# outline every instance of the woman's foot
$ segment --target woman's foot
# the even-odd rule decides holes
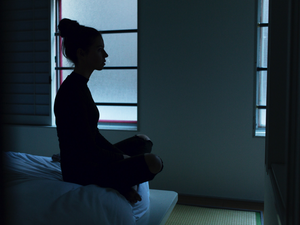
[[[123,194],[126,199],[132,204],[133,204],[137,202],[142,200],[141,197],[134,188],[129,188],[131,189],[127,192]]]

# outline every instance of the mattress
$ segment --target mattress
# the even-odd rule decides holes
[[[145,218],[144,214],[148,211],[150,202],[149,197],[149,182],[141,183],[138,192],[142,196],[142,201],[132,205],[120,194],[116,190],[108,188],[104,188],[94,185],[83,186],[76,184],[62,181],[61,171],[59,162],[53,162],[51,157],[39,156],[24,153],[10,152],[4,152],[5,191],[8,224],[28,225],[31,224],[51,224],[62,225],[73,224],[106,225],[114,224],[127,225],[134,224],[141,218]]]

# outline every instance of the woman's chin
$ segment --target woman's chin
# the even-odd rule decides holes
[[[94,69],[98,71],[99,71],[103,69],[104,67],[104,65],[103,65],[101,66],[100,66],[96,68]]]

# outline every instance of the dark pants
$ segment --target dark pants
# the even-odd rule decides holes
[[[153,143],[149,139],[148,141],[141,138],[137,136],[133,136],[133,137],[126,139],[115,144],[113,145],[122,151],[127,155],[132,156],[138,155],[146,153],[150,153],[152,150]]]
[[[132,186],[151,180],[157,175],[150,172],[145,160],[144,153],[151,153],[153,143],[149,140],[145,140],[137,136],[129,138],[115,144],[115,146],[125,153],[124,154],[131,156],[130,158],[118,161],[100,168],[99,175],[94,177],[95,184],[96,184],[102,187],[109,187],[113,188],[117,190],[121,193],[128,191]]]

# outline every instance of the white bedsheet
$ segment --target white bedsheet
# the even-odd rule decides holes
[[[6,176],[6,180],[5,184],[6,190],[6,200],[7,214],[10,224],[26,225],[31,224],[43,224],[68,225],[66,224],[113,225],[122,224],[126,225],[135,224],[137,220],[146,212],[149,206],[149,187],[148,182],[140,184],[139,193],[143,200],[132,207],[125,198],[116,191],[112,189],[99,187],[95,185],[91,185],[83,186],[62,181],[62,177],[59,162],[53,162],[50,157],[37,156],[23,153],[7,152],[4,155],[4,168]]]

